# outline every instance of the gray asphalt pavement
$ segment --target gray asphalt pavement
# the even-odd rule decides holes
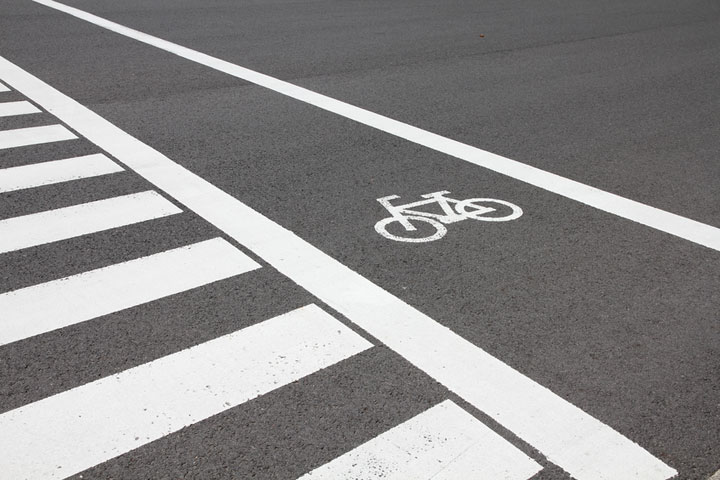
[[[0,0],[0,55],[224,191],[627,438],[679,473],[676,478],[706,480],[720,468],[720,252],[614,215],[285,96],[27,0]],[[66,1],[67,5],[458,141],[714,227],[720,227],[720,3],[713,1],[452,1],[123,1]],[[0,415],[315,302],[374,345],[371,349],[86,470],[72,478],[240,478],[295,479],[450,398],[543,467],[533,480],[573,478],[528,440],[416,366],[332,306],[276,269],[276,265],[187,208],[179,215],[0,254],[0,292],[8,292],[220,236],[261,264],[261,269],[0,347]],[[462,221],[448,225],[445,237],[429,243],[396,242],[380,236],[373,226],[389,214],[375,199],[398,194],[406,203],[445,189],[456,199],[497,198],[521,207],[524,215],[510,222]],[[0,194],[0,220],[151,189],[153,185],[130,169],[122,173]],[[0,150],[0,169],[94,153],[99,148],[81,136],[76,140]],[[0,131],[55,123],[51,111],[0,119]],[[0,102],[27,99],[14,89],[0,94]],[[175,203],[173,192],[160,192]]]

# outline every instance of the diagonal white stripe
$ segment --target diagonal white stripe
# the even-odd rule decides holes
[[[370,343],[313,304],[225,336],[30,404],[0,415],[0,470],[5,479],[58,479],[67,477],[262,395],[372,347]]]
[[[223,239],[217,238],[198,243],[37,285],[6,293],[0,295],[0,345],[6,344],[75,324],[181,292],[259,268],[258,264]]]
[[[78,137],[61,125],[49,125],[45,126],[31,127],[0,131],[0,149],[12,148],[75,139]]]
[[[26,101],[15,101],[13,102],[0,102],[0,117],[4,117],[11,116],[38,113],[41,111],[30,103]]]
[[[120,172],[124,169],[101,153],[84,156],[45,162],[22,166],[0,169],[0,193],[31,188],[74,180]]]
[[[0,221],[0,253],[12,251],[133,224],[180,213],[183,211],[154,191],[147,191],[87,203],[8,219]]]
[[[441,403],[303,476],[299,480],[325,480],[348,479],[381,480],[454,480],[461,479],[484,480],[526,480],[541,470],[541,466],[450,400]]]

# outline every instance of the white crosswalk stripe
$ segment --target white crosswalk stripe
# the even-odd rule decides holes
[[[446,400],[336,459],[302,476],[300,480],[330,480],[355,478],[369,480],[401,480],[405,479],[422,480],[452,480],[470,478],[474,480],[526,480],[540,471],[542,467],[530,458],[454,403]]]
[[[25,101],[15,101],[13,102],[0,102],[0,117],[4,117],[38,113],[41,111],[29,102]]]
[[[47,185],[110,174],[124,171],[123,168],[103,154],[88,155],[15,167],[0,169],[0,193],[32,188]]]
[[[0,452],[0,469],[7,478],[24,479],[49,479],[64,478],[240,404],[370,348],[371,344],[313,304],[236,332],[25,406],[0,415]]]
[[[0,345],[16,341],[71,325],[125,309],[256,269],[259,265],[223,239],[214,239],[164,252],[10,292],[0,295],[0,309],[3,313],[0,323]]]
[[[47,143],[76,139],[76,135],[62,125],[49,125],[45,126],[31,127],[0,131],[0,149],[5,149]]]
[[[2,83],[0,83],[0,92],[6,92],[11,90],[7,87],[7,86]]]
[[[138,193],[22,216],[0,221],[0,253],[12,251],[79,236],[181,213],[180,209],[154,191],[147,191]]]

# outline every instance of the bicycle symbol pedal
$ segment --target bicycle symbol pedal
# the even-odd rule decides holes
[[[445,225],[469,219],[494,222],[515,220],[523,214],[522,209],[518,206],[506,201],[488,198],[472,198],[464,200],[459,200],[448,197],[449,191],[440,191],[422,195],[422,200],[401,205],[392,205],[390,201],[400,198],[397,194],[376,199],[392,215],[375,223],[375,229],[380,235],[391,240],[415,243],[429,242],[442,238],[447,232]],[[431,213],[417,208],[434,204],[438,205],[443,213]],[[397,233],[390,232],[391,225]],[[407,233],[418,232],[414,235]]]

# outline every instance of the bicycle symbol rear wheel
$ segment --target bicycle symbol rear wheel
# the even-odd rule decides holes
[[[440,222],[430,218],[420,216],[406,215],[403,218],[412,225],[413,222],[421,222],[429,224],[433,227],[435,233],[419,237],[402,236],[391,233],[387,228],[392,224],[397,223],[403,229],[409,232],[396,217],[389,217],[381,220],[376,223],[375,228],[376,232],[388,239],[401,242],[420,243],[428,242],[440,239],[447,233],[447,228]],[[419,230],[423,227],[415,227]]]

